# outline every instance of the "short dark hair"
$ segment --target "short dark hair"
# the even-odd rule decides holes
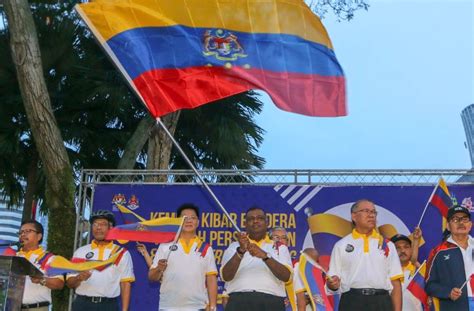
[[[177,212],[177,217],[180,217],[183,211],[188,209],[193,210],[198,218],[200,217],[199,208],[195,205],[191,203],[186,203],[184,204],[183,204],[178,208],[176,214]]]
[[[32,219],[21,222],[21,226],[22,226],[26,224],[33,224],[38,234],[39,232],[42,236],[39,242],[41,244],[43,240],[44,234],[44,229],[42,225],[42,224],[35,220]]]
[[[245,214],[246,218],[248,214],[248,213],[255,210],[261,210],[264,214],[266,217],[266,212],[263,210],[264,209],[257,206],[253,206],[248,209],[247,210]]]

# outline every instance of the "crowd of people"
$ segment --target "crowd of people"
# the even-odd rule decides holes
[[[150,281],[160,282],[159,310],[189,311],[194,310],[216,310],[218,297],[217,274],[226,283],[222,300],[225,310],[236,311],[283,311],[289,307],[297,311],[312,310],[314,304],[324,303],[325,299],[316,299],[308,292],[298,268],[297,260],[291,258],[288,248],[288,236],[285,228],[277,227],[268,232],[266,212],[260,207],[251,207],[245,214],[245,232],[238,232],[236,241],[230,244],[223,254],[221,267],[218,273],[212,247],[197,236],[200,213],[198,207],[192,204],[186,204],[179,207],[177,215],[185,218],[178,242],[160,244],[153,258],[149,255],[144,245],[138,243],[138,250],[143,256],[149,268],[148,277]],[[418,252],[422,234],[420,228],[415,228],[410,237],[398,234],[387,240],[376,229],[377,211],[373,201],[362,199],[352,205],[350,212],[354,227],[352,232],[338,241],[332,251],[328,271],[320,269],[325,281],[323,295],[338,295],[340,299],[338,310],[397,311],[422,311],[422,303],[407,290],[407,285],[419,267]],[[95,310],[129,310],[131,285],[135,279],[132,260],[129,252],[111,241],[105,239],[107,233],[115,224],[113,213],[106,211],[99,211],[91,216],[90,220],[93,239],[91,243],[76,250],[73,256],[76,261],[104,260],[121,251],[120,261],[106,268],[62,276],[37,278],[27,277],[25,286],[22,310],[47,311],[51,302],[51,290],[63,289],[64,285],[75,290],[75,298],[72,305],[72,311]],[[469,297],[473,295],[470,283],[474,261],[474,247],[470,232],[472,225],[470,211],[462,206],[455,206],[448,210],[447,227],[449,233],[444,241],[432,250],[428,260],[425,291],[430,296],[438,299],[440,311],[469,310]],[[55,256],[40,247],[44,233],[41,224],[35,221],[25,221],[20,228],[20,241],[22,246],[16,255],[24,257],[41,270]],[[313,248],[307,248],[302,253],[318,266],[319,253]]]

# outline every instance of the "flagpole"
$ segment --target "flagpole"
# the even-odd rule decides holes
[[[472,273],[471,276],[468,278],[466,280],[460,288],[461,292],[462,290],[466,285],[471,278],[472,278]]]
[[[426,264],[426,260],[424,260],[422,264],[420,266],[415,272],[413,275],[408,277],[407,281],[409,280],[419,272],[423,266],[424,265]]]
[[[171,246],[170,247],[169,252],[166,259],[168,261],[169,258],[172,252],[176,250],[176,245],[179,239],[180,233],[181,235],[182,228],[186,219],[187,216],[183,216],[183,218],[182,222],[174,239]]]
[[[165,124],[161,120],[158,116],[156,119],[157,124],[163,129],[185,160],[194,172],[204,187],[209,193],[213,199],[219,207],[224,213],[238,233],[242,232],[241,231],[236,224],[222,204],[207,183],[187,156],[173,136],[169,131]]]
[[[420,219],[417,226],[419,228],[426,212],[427,208],[429,205],[434,195],[434,194],[439,186],[439,180],[438,182],[431,194],[426,204]]]

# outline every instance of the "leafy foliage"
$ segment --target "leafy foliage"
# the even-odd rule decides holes
[[[349,21],[354,17],[355,11],[362,9],[367,11],[370,5],[364,0],[312,0],[307,2],[314,13],[318,15],[320,18],[324,18],[328,13],[332,12],[337,16],[339,20],[345,20]]]

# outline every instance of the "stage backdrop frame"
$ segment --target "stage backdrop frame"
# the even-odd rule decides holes
[[[270,186],[276,189],[280,186],[291,187],[338,187],[345,186],[362,187],[371,186],[384,187],[397,186],[401,187],[414,186],[434,187],[437,183],[440,176],[446,180],[448,187],[459,186],[474,186],[474,170],[449,169],[447,170],[205,170],[199,171],[210,186],[229,186],[246,187],[251,186],[267,188]],[[147,185],[168,186],[172,185],[199,186],[198,180],[191,170],[83,170],[80,177],[79,192],[76,209],[77,215],[75,232],[74,249],[90,242],[90,237],[87,233],[89,229],[87,220],[92,209],[97,186],[140,186]],[[200,191],[205,192],[204,187]]]

